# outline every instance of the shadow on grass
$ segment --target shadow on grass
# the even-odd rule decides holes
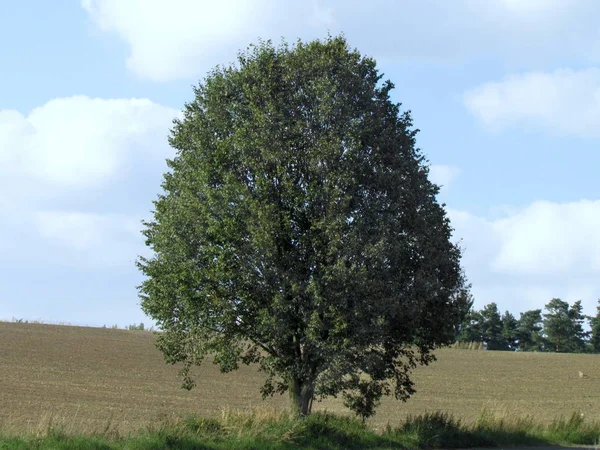
[[[400,448],[398,443],[390,436],[380,435],[360,421],[350,418],[321,413],[316,413],[303,420],[304,425],[295,435],[290,436],[295,448],[336,449],[367,449]]]
[[[597,445],[600,441],[600,423],[596,421],[586,422],[581,413],[574,413],[567,419],[562,417],[547,425],[536,423],[532,417],[519,417],[509,416],[499,417],[484,411],[474,425],[467,425],[447,414],[439,412],[407,418],[403,425],[393,430],[388,428],[384,434],[391,434],[407,448],[461,448],[511,446]]]

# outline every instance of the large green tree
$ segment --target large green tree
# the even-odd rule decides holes
[[[436,201],[439,188],[428,179],[428,163],[418,148],[410,114],[389,99],[393,84],[383,80],[374,61],[349,48],[344,38],[331,37],[323,41],[276,46],[264,41],[238,56],[237,64],[215,68],[194,90],[195,98],[185,106],[182,119],[175,120],[169,142],[177,153],[170,161],[151,221],[145,222],[145,236],[154,256],[137,261],[145,278],[139,289],[142,309],[160,325],[158,344],[169,363],[183,363],[184,387],[194,386],[192,367],[210,355],[223,371],[235,370],[239,363],[258,363],[267,376],[262,395],[289,392],[293,408],[301,415],[309,414],[313,399],[342,394],[346,405],[365,417],[371,415],[382,395],[392,394],[404,401],[415,391],[409,373],[417,365],[434,361],[433,349],[451,342],[465,306],[465,284],[460,265],[461,250],[451,241],[452,229],[443,206]]]

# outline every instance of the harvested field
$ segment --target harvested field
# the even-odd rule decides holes
[[[219,414],[222,408],[287,407],[287,396],[262,401],[259,392],[263,376],[253,367],[241,366],[240,370],[231,374],[221,374],[216,366],[209,363],[198,369],[198,386],[190,392],[181,389],[178,368],[165,364],[161,354],[154,346],[154,336],[150,332],[33,324],[0,323],[0,426],[9,431],[34,431],[51,423],[79,432],[136,430],[163,418],[194,413],[208,416]],[[444,349],[438,352],[439,360],[428,367],[417,369],[414,375],[418,392],[406,403],[385,399],[373,421],[376,425],[397,424],[408,415],[441,410],[471,422],[485,409],[500,415],[531,415],[538,423],[580,411],[589,419],[600,420],[600,356],[555,354],[496,352]],[[345,412],[339,400],[315,403],[316,409]]]

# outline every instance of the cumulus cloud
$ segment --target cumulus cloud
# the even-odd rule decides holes
[[[132,212],[123,214],[104,211],[90,212],[63,210],[37,210],[25,204],[19,205],[12,204],[2,209],[4,219],[0,224],[0,269],[28,268],[70,268],[79,270],[96,269],[100,268],[111,270],[126,268],[133,269],[136,255],[147,254],[148,250],[143,243],[141,219],[145,215],[136,212],[136,205],[131,205]]]
[[[177,114],[175,110],[154,103],[146,99],[93,99],[83,96],[74,97],[55,99],[33,110],[26,116],[14,110],[0,110],[0,174],[13,179],[26,177],[41,180],[50,184],[65,187],[89,187],[105,182],[112,176],[116,175],[134,151],[139,157],[154,158],[166,154],[166,139],[172,120]]]
[[[600,201],[579,201],[581,202],[559,204],[548,202],[536,202],[514,215],[494,222],[493,228],[503,242],[500,252],[492,262],[492,269],[507,273],[558,274],[570,271],[600,273],[600,235],[598,231],[600,224]]]
[[[469,247],[465,258],[480,267],[481,257],[487,261],[486,269],[498,273],[521,275],[546,275],[551,276],[572,271],[579,273],[600,273],[600,234],[596,233],[600,225],[600,201],[583,200],[578,202],[558,203],[539,201],[495,219],[479,217],[463,211],[449,210],[449,215],[456,230],[456,236],[464,239],[465,245]]]
[[[165,158],[171,156],[167,136],[177,111],[145,99],[94,99],[83,96],[53,99],[25,115],[15,110],[0,110],[0,207],[4,216],[0,226],[0,266],[61,265],[71,267],[110,267],[130,264],[143,249],[140,220],[151,208],[151,194],[159,190],[159,177],[166,169]]]
[[[590,0],[472,0],[424,2],[417,0],[399,2],[392,0],[316,0],[301,2],[269,0],[225,0],[218,2],[203,0],[82,0],[81,4],[95,26],[105,32],[115,34],[127,44],[130,50],[127,65],[138,76],[159,81],[203,75],[217,63],[226,63],[235,59],[236,51],[261,37],[279,41],[281,35],[287,39],[324,37],[328,30],[334,33],[344,32],[351,43],[372,56],[385,59],[448,61],[491,53],[512,59],[520,57],[524,62],[539,59],[556,59],[565,56],[597,61],[600,54],[598,46],[599,38],[594,18],[600,11],[600,5]]]
[[[32,214],[32,219],[38,234],[42,237],[46,244],[61,251],[54,257],[58,264],[96,266],[104,267],[127,266],[133,266],[133,261],[143,249],[142,240],[140,218],[134,215],[128,215],[104,213],[87,213],[64,211],[43,211]]]
[[[476,216],[463,211],[449,210],[449,215],[455,230],[454,239],[461,239],[465,251],[463,261],[467,275],[472,283],[475,295],[482,304],[495,301],[515,311],[523,311],[522,304],[531,307],[541,307],[553,297],[562,297],[569,301],[583,299],[590,314],[594,311],[596,299],[600,294],[600,236],[597,231],[600,227],[600,201],[583,200],[569,203],[537,202],[520,209],[507,210],[504,216],[491,219]]]
[[[429,179],[434,183],[442,187],[445,191],[452,183],[461,172],[459,168],[453,166],[445,165],[431,165],[429,169]]]
[[[148,215],[152,200],[159,189],[160,175],[167,169],[164,159],[173,155],[166,139],[173,120],[180,112],[145,99],[96,99],[83,96],[54,99],[28,112],[0,109],[0,267],[0,296],[8,300],[5,310],[18,317],[70,320],[99,324],[108,319],[128,323],[143,318],[136,301],[135,289],[139,276],[134,264],[137,255],[149,252],[143,243],[140,219]]]
[[[193,0],[132,0],[124,2],[119,0],[82,0],[82,6],[101,30],[115,33],[129,44],[131,52],[127,60],[127,67],[137,75],[159,81],[199,75],[217,64],[230,62],[234,58],[239,47],[245,46],[261,37],[279,40],[280,36],[289,32],[301,33],[303,29],[330,23],[330,10],[315,1],[298,4],[273,0],[223,0],[218,2]],[[223,54],[227,55],[223,61]]]
[[[469,111],[485,125],[492,129],[497,130],[507,126],[524,125],[543,127],[558,133],[579,136],[600,136],[600,69],[592,68],[583,70],[560,69],[550,73],[536,72],[508,76],[503,81],[486,83],[464,93],[464,102]]]

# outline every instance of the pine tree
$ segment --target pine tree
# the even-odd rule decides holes
[[[508,346],[503,335],[503,323],[496,303],[492,302],[484,307],[481,312],[482,322],[482,337],[484,342],[486,342],[488,350],[507,350]]]
[[[517,334],[518,322],[516,318],[507,310],[502,317],[502,335],[506,344],[508,350],[516,350],[518,341]]]
[[[585,316],[583,315],[581,301],[577,301],[571,306],[566,302],[558,298],[553,298],[545,307],[547,312],[544,316],[544,331],[545,337],[548,343],[547,351],[564,352],[582,352],[585,348],[587,333],[583,329],[583,324],[585,320]]]
[[[467,343],[476,342],[483,342],[482,327],[483,319],[480,312],[476,310],[470,310],[466,315],[462,323],[459,335],[458,334],[457,340],[460,342],[469,342]]]
[[[540,351],[543,349],[542,326],[541,308],[535,310],[530,310],[520,314],[520,317],[517,324],[516,336],[518,349],[521,351]]]

